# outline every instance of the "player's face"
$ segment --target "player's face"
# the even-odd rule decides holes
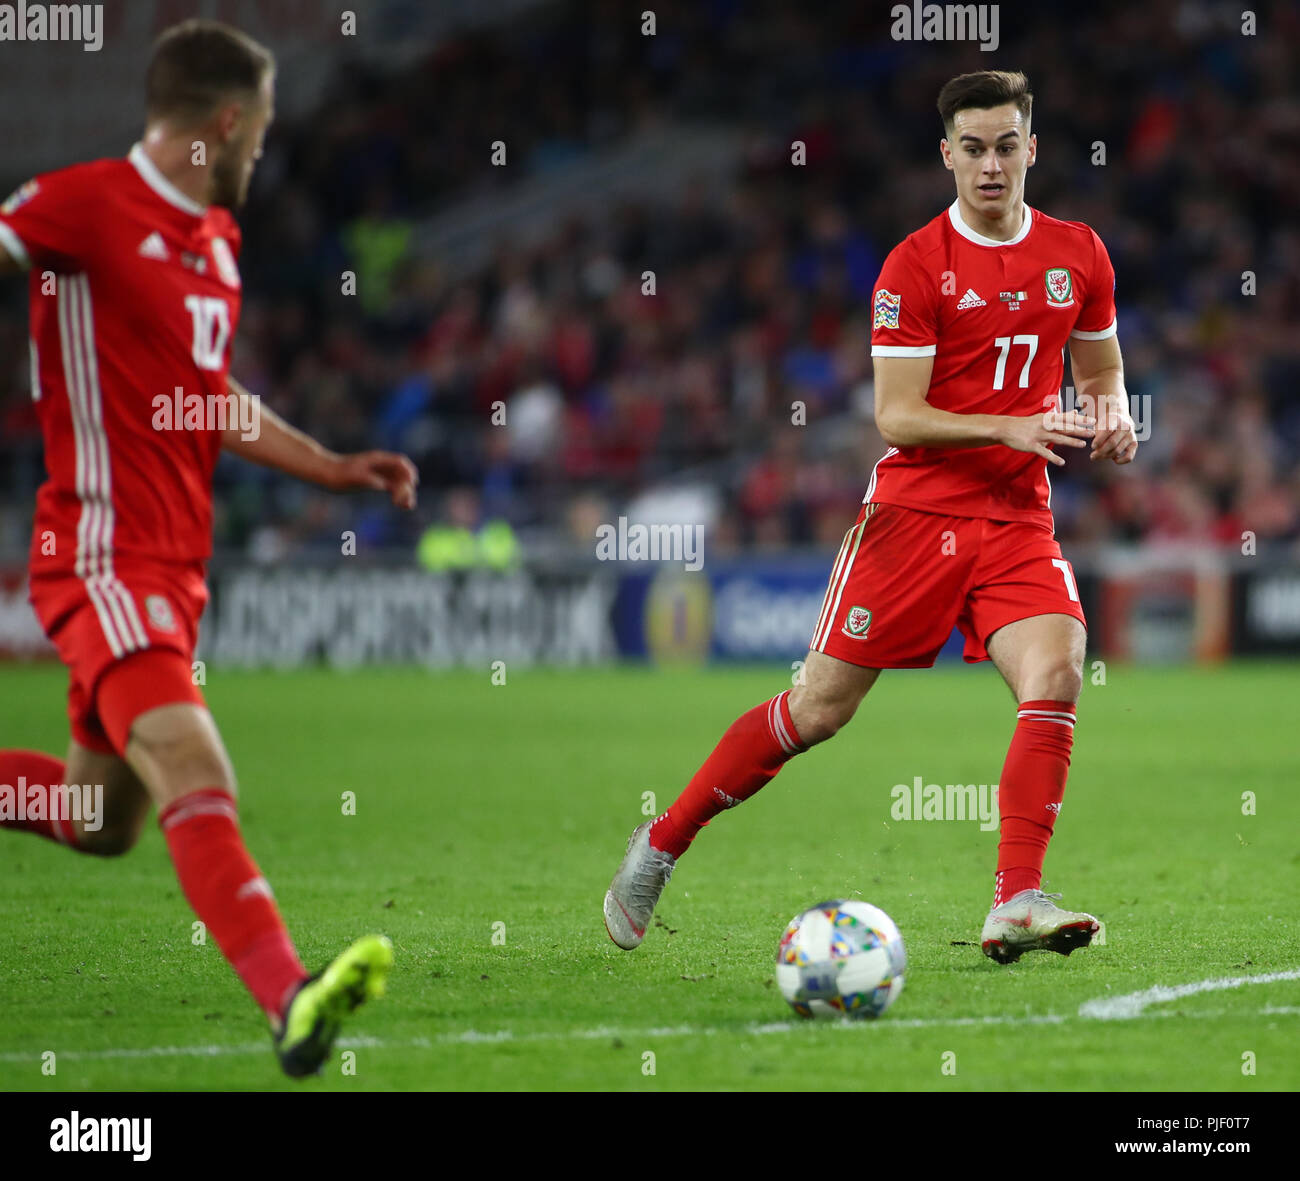
[[[262,155],[265,134],[273,118],[273,78],[268,75],[264,82],[256,105],[242,112],[233,134],[220,151],[213,167],[214,191],[211,203],[233,210],[240,208],[245,202],[256,162]]]
[[[1034,162],[1037,142],[1016,105],[1009,103],[996,108],[959,110],[953,117],[953,135],[942,142],[941,148],[946,167],[954,172],[959,196],[978,214],[995,221],[1018,208],[1022,200],[1026,170]]]

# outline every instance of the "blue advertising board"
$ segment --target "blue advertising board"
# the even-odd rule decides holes
[[[707,569],[696,572],[645,563],[645,570],[633,569],[621,577],[611,616],[619,656],[662,663],[717,661],[789,662],[804,658],[824,599],[831,558],[803,556],[775,562],[756,560],[732,563],[711,562]],[[961,658],[962,638],[955,630],[940,655],[940,659]]]

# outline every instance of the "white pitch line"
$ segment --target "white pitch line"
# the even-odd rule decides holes
[[[511,1030],[486,1031],[468,1030],[440,1034],[433,1037],[389,1040],[361,1035],[339,1039],[336,1044],[339,1049],[432,1049],[442,1045],[528,1044],[537,1042],[614,1040],[635,1041],[681,1037],[708,1037],[731,1033],[741,1037],[789,1033],[811,1026],[808,1022],[755,1023],[732,1030],[716,1027],[675,1026],[628,1030],[611,1027],[517,1033]],[[80,1051],[56,1051],[59,1058],[75,1061],[187,1056],[236,1056],[268,1053],[270,1041],[257,1043],[179,1047],[171,1046]],[[993,1016],[940,1019],[907,1019],[870,1022],[817,1023],[820,1028],[843,1030],[875,1028],[915,1028],[1020,1024],[1056,1024],[1069,1019],[1058,1015]],[[22,1063],[39,1061],[41,1051],[19,1052],[0,1052],[0,1063]]]
[[[813,1028],[881,1036],[885,1030],[1030,1025],[1058,1025],[1077,1019],[1068,1015],[1047,1014],[1015,1016],[994,1015],[932,1019],[921,1018],[850,1022],[790,1022],[756,1023],[735,1029],[683,1026],[628,1030],[610,1027],[518,1033],[510,1030],[486,1031],[467,1030],[426,1037],[392,1040],[360,1036],[338,1039],[338,1049],[430,1050],[449,1045],[529,1044],[542,1042],[615,1040],[631,1043],[676,1037],[757,1036],[785,1034]],[[270,1054],[271,1046],[269,1041],[239,1044],[121,1048],[84,1051],[56,1051],[60,1059],[75,1061],[185,1057],[246,1056]],[[1179,1014],[1171,1012],[1139,1012],[1141,1018],[1217,1019],[1249,1015],[1236,1010],[1218,1010]],[[0,1051],[0,1063],[37,1064],[43,1051]],[[1300,1016],[1300,1007],[1279,1007],[1260,1009],[1256,1015]],[[1278,974],[1274,977],[1247,977],[1247,981],[1300,978],[1300,972]]]
[[[1110,998],[1099,998],[1080,1005],[1079,1017],[1104,1020],[1129,1019],[1141,1016],[1149,1005],[1177,1000],[1204,992],[1233,989],[1248,985],[1300,980],[1300,969],[1273,973],[1227,978],[1215,978],[1177,986],[1155,986],[1141,991]]]
[[[269,1040],[256,1043],[217,1045],[166,1046],[79,1051],[44,1050],[23,1052],[13,1051],[0,1053],[0,1063],[40,1063],[43,1053],[54,1052],[57,1060],[88,1061],[107,1059],[238,1056],[258,1053],[265,1054],[272,1048]]]

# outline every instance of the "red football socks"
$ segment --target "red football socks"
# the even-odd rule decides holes
[[[740,716],[723,735],[722,739],[678,799],[651,825],[649,844],[678,858],[712,817],[750,798],[776,775],[789,759],[804,749],[793,724],[788,705],[789,690]]]
[[[307,976],[296,953],[273,900],[270,887],[247,852],[238,828],[235,801],[225,790],[214,788],[192,792],[175,801],[160,813],[159,820],[184,894],[256,1001],[273,1020],[277,1020],[294,987]]]
[[[1018,721],[997,789],[1001,828],[993,906],[1000,905],[1022,890],[1040,887],[1043,861],[1064,794],[1072,745],[1076,708],[1073,702],[1039,700],[1022,702],[1018,711]]]
[[[78,849],[77,834],[65,808],[59,806],[58,793],[50,793],[51,785],[63,785],[65,768],[63,761],[44,753],[26,750],[0,750],[0,827],[29,832]]]

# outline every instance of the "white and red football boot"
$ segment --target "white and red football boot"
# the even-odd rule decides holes
[[[990,911],[982,931],[981,946],[985,955],[1002,964],[1014,963],[1027,951],[1053,951],[1068,956],[1075,949],[1087,946],[1100,929],[1099,921],[1090,914],[1066,911],[1056,906],[1053,900],[1061,898],[1061,894],[1047,894],[1038,889],[1025,889]]]
[[[655,906],[675,867],[676,860],[673,856],[649,845],[649,832],[652,822],[647,821],[636,828],[628,842],[627,851],[612,881],[604,901],[605,924],[611,939],[621,948],[630,950],[639,946],[653,917]]]

